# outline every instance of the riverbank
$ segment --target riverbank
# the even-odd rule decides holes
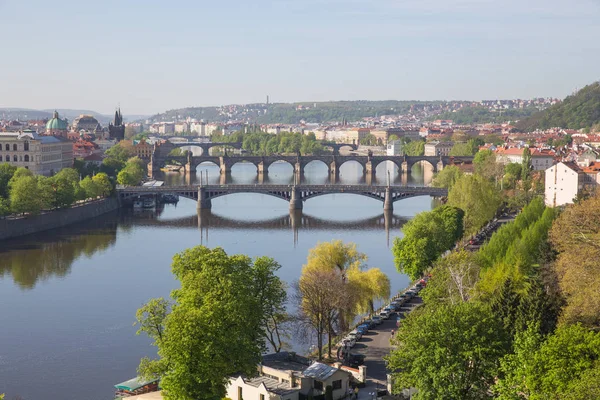
[[[112,197],[74,206],[70,208],[56,210],[35,216],[28,216],[24,218],[10,219],[6,219],[0,220],[0,240],[9,239],[58,228],[97,217],[117,209],[121,206],[117,198]]]

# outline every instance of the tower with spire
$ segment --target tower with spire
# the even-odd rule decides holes
[[[109,123],[109,135],[110,139],[117,139],[118,142],[124,139],[125,130],[125,126],[123,124],[123,118],[121,112],[120,107],[115,111],[115,115],[113,123]]]

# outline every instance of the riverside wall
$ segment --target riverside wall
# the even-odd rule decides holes
[[[61,209],[35,216],[29,216],[25,218],[11,219],[4,219],[0,220],[0,240],[8,239],[62,227],[74,223],[97,217],[120,208],[119,200],[113,197],[92,202],[65,209]]]

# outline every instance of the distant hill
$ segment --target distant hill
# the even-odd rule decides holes
[[[546,129],[554,127],[573,129],[590,128],[594,126],[600,127],[600,81],[586,86],[573,95],[566,97],[564,101],[554,105],[541,112],[538,112],[520,121],[516,124],[517,128],[524,131],[531,131],[537,129]]]
[[[470,107],[451,112],[446,112],[429,117],[429,121],[439,119],[452,120],[454,124],[462,125],[467,124],[496,123],[502,123],[515,121],[530,116],[538,110],[537,108],[533,107],[518,109],[517,108],[504,110],[490,110],[484,107]]]
[[[11,120],[23,120],[21,121],[30,120],[38,120],[47,119],[52,117],[52,113],[44,111],[28,109],[20,108],[0,108],[0,119]]]
[[[52,118],[54,109],[38,110],[22,108],[0,108],[0,119],[13,120],[20,120],[24,121],[29,120],[40,120]],[[107,126],[113,119],[115,115],[106,115],[91,110],[71,109],[56,109],[58,112],[61,118],[67,118],[71,122],[76,118],[82,114],[95,116],[102,126]],[[125,121],[133,121],[147,118],[147,116],[141,115],[125,115],[124,117]]]

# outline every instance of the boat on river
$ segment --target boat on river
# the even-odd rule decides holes
[[[161,171],[166,172],[178,172],[181,170],[182,166],[180,165],[166,165],[165,167],[161,168]]]
[[[156,203],[153,197],[146,197],[148,198],[144,198],[142,204],[142,208],[146,209],[150,209],[155,208],[156,204]]]

